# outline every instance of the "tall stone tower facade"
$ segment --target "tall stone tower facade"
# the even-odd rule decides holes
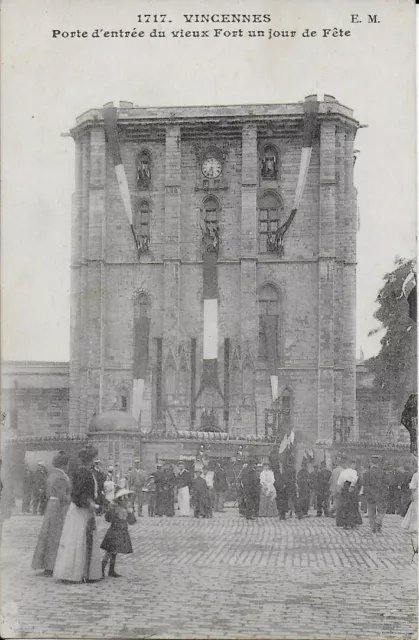
[[[117,131],[132,213],[132,229],[128,220],[104,122],[104,109],[93,109],[80,116],[71,132],[76,146],[76,183],[72,230],[70,423],[71,430],[85,432],[96,414],[114,409],[132,412],[136,351],[146,348],[147,354],[139,430],[221,430],[235,436],[242,434],[263,435],[271,430],[294,431],[307,447],[331,438],[355,438],[355,302],[357,207],[353,181],[354,139],[358,126],[352,111],[328,95],[318,103],[310,163],[298,211],[290,218],[299,175],[306,103],[318,101],[315,95],[298,104],[248,106],[160,108],[140,108],[121,102],[117,110]],[[135,329],[136,318],[148,319],[146,345],[138,345]],[[272,394],[272,365],[277,378],[277,390]],[[286,233],[278,235],[288,221]]]

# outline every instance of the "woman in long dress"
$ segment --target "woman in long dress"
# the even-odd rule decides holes
[[[261,487],[260,492],[259,516],[264,517],[277,517],[278,513],[276,501],[275,477],[273,472],[270,468],[269,463],[264,463],[260,476],[260,483]]]
[[[71,481],[66,472],[69,460],[68,456],[64,452],[60,453],[51,461],[54,467],[53,471],[49,474],[47,481],[47,495],[49,499],[47,505],[32,562],[32,568],[35,570],[44,569],[45,575],[52,575],[58,550],[61,535],[65,518],[70,502]]]
[[[415,472],[410,482],[409,487],[412,493],[412,501],[401,524],[402,528],[411,535],[411,541],[414,552],[415,555],[418,549],[418,472]]]
[[[362,517],[359,511],[359,496],[361,487],[358,475],[355,466],[355,461],[352,461],[352,468],[348,468],[342,471],[338,480],[338,485],[342,487],[339,503],[336,514],[336,526],[346,528],[344,529],[353,528],[358,524],[362,524]]]
[[[53,575],[54,579],[71,582],[92,582],[102,578],[99,542],[97,534],[95,512],[98,508],[98,488],[96,480],[92,472],[92,464],[97,454],[97,450],[92,448],[86,448],[79,453],[81,465],[72,478],[71,503],[66,516],[61,537]]]

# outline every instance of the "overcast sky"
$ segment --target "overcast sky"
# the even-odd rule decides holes
[[[297,102],[312,93],[334,95],[340,102],[354,109],[354,117],[369,127],[358,131],[355,147],[360,150],[355,173],[361,224],[358,236],[357,343],[367,358],[379,350],[379,338],[368,338],[368,331],[377,325],[373,319],[375,300],[384,274],[392,268],[395,256],[414,257],[416,245],[416,202],[414,90],[414,4],[409,0],[338,1],[334,0],[207,1],[147,2],[83,0],[4,0],[2,8],[2,323],[3,360],[68,360],[69,356],[69,275],[71,196],[74,186],[74,147],[72,139],[59,136],[73,126],[76,115],[112,100],[129,100],[140,106],[236,104]],[[271,23],[250,25],[193,25],[193,29],[256,29],[297,30],[297,38],[256,39],[227,37],[196,39],[150,38],[148,34],[154,26],[160,29],[189,28],[182,14],[223,12],[271,14]],[[145,38],[111,39],[52,39],[52,30],[134,29],[145,29]],[[301,31],[337,27],[352,31],[351,37],[301,38]],[[141,26],[135,17],[139,14],[167,14],[172,24]],[[377,23],[368,23],[367,13],[378,15]],[[351,24],[351,14],[358,14],[362,24]]]

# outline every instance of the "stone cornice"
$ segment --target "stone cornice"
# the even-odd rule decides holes
[[[122,128],[150,125],[155,130],[155,126],[174,126],[191,127],[204,125],[216,127],[220,126],[220,131],[222,135],[222,126],[230,125],[235,126],[242,126],[248,124],[258,124],[275,123],[279,125],[298,126],[302,123],[304,112],[304,102],[288,104],[248,105],[160,107],[154,108],[121,105],[118,109],[118,123]],[[360,125],[353,117],[353,110],[335,101],[319,102],[319,121],[331,121],[345,124],[353,129],[357,129]],[[89,110],[79,116],[76,120],[76,126],[70,130],[70,134],[75,139],[89,128],[103,126],[103,108]]]

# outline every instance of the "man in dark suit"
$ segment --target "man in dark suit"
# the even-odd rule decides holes
[[[99,505],[99,509],[97,512],[97,514],[103,513],[104,507],[105,494],[104,489],[104,484],[106,476],[102,471],[100,465],[100,459],[95,459],[93,467],[92,472],[95,479],[98,487],[97,492],[97,504]]]
[[[374,533],[380,533],[382,529],[382,524],[387,505],[388,493],[388,484],[386,475],[380,465],[380,456],[374,455],[371,459],[371,468],[365,472],[363,481],[364,483],[364,491],[367,501],[367,510],[369,522],[371,529]]]
[[[274,473],[275,480],[276,498],[277,509],[281,520],[285,520],[289,508],[288,503],[289,502],[288,497],[286,477],[282,471],[279,464],[273,469]]]
[[[253,458],[249,458],[247,467],[243,469],[241,479],[245,505],[245,516],[247,520],[251,520],[255,518],[257,514],[257,509],[260,490],[260,483],[258,474],[256,468],[256,460]]]
[[[322,460],[319,471],[318,469],[314,482],[316,501],[317,516],[321,517],[324,512],[325,517],[328,515],[329,495],[329,484],[331,475],[331,471],[327,469],[326,462]]]
[[[214,475],[214,481],[215,503],[215,511],[219,512],[223,512],[225,498],[228,488],[227,473],[218,461],[216,464]]]

